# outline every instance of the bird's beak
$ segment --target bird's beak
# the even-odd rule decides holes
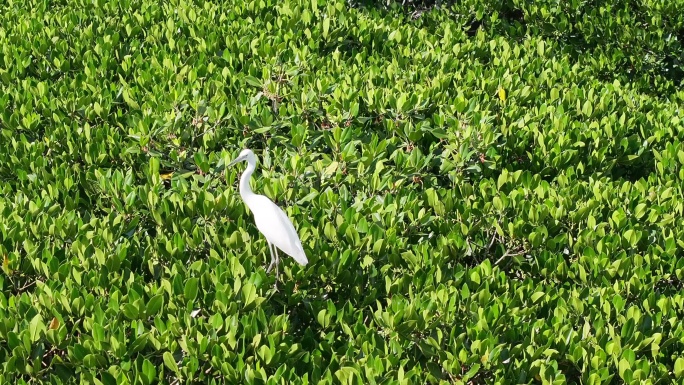
[[[227,167],[231,167],[232,166],[242,160],[239,157],[235,159],[227,165]]]

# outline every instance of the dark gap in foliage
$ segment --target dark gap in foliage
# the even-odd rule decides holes
[[[466,34],[470,37],[472,37],[476,35],[478,30],[480,29],[482,25],[482,21],[475,18],[473,18],[467,23],[467,27],[465,30]]]
[[[375,41],[375,39],[370,40],[371,45],[361,43],[356,37],[350,34],[340,41],[338,40],[328,42],[324,41],[319,41],[319,51],[324,55],[330,55],[336,50],[338,50],[342,56],[349,59],[354,57],[355,54],[361,52],[367,52],[371,53],[374,51],[372,47],[373,43],[380,43]]]
[[[655,282],[654,289],[657,294],[669,297],[672,297],[680,293],[684,288],[684,281],[679,279],[675,276],[671,276],[668,278],[661,277],[658,281]]]
[[[351,0],[348,2],[352,7],[363,8],[374,8],[386,11],[392,10],[396,11],[397,10],[405,9],[410,11],[414,11],[418,10],[423,11],[427,11],[435,8],[439,9],[454,3],[457,1],[453,0],[448,0],[444,1],[440,0],[406,0],[400,1],[392,0],[394,1],[378,0]]]
[[[648,150],[638,155],[637,151],[641,148],[635,141],[636,136],[629,136],[631,147],[624,152],[616,142],[612,151],[608,152],[602,162],[597,164],[597,159],[592,158],[593,146],[581,147],[567,164],[563,164],[556,166],[550,165],[549,157],[534,151],[533,143],[529,139],[524,147],[521,137],[516,148],[511,147],[510,144],[501,146],[502,150],[499,163],[505,166],[509,172],[522,171],[528,171],[534,174],[539,174],[545,180],[551,183],[555,181],[558,175],[566,170],[578,161],[582,161],[584,165],[584,172],[576,176],[577,180],[586,181],[597,173],[609,175],[612,179],[620,179],[632,182],[645,178],[656,172],[654,154]],[[501,170],[490,171],[495,179],[501,174]],[[630,161],[622,160],[634,155],[639,157]],[[515,137],[508,140],[515,140]]]
[[[590,55],[596,57],[602,52],[608,55],[611,50],[620,53],[618,57],[613,56],[615,60],[610,63],[612,67],[603,74],[612,79],[621,79],[628,82],[642,83],[639,91],[655,96],[676,91],[673,85],[660,86],[655,82],[660,78],[676,83],[681,82],[684,77],[684,70],[681,66],[681,56],[682,48],[681,43],[673,40],[660,48],[649,45],[638,44],[633,37],[626,41],[622,35],[613,36],[613,40],[607,40],[600,29],[589,35],[583,28],[586,12],[567,12],[569,28],[565,30],[559,30],[553,25],[545,25],[543,21],[532,18],[531,23],[540,36],[547,37],[559,42],[564,52],[569,54],[577,61],[582,55]],[[648,34],[648,28],[651,22],[651,16],[643,9],[642,4],[631,1],[627,1],[612,5],[613,15],[622,9],[629,9],[629,15],[635,16],[637,22],[634,26],[644,34]],[[665,33],[676,34],[674,30],[665,29]],[[652,63],[646,59],[656,57],[656,62]],[[595,8],[586,6],[581,10],[591,10]]]
[[[625,165],[620,164],[610,169],[610,177],[615,180],[625,180],[634,183],[642,179],[647,179],[651,174],[655,173],[654,161],[651,162]]]
[[[508,3],[504,3],[501,10],[501,17],[508,22],[512,24],[515,23],[519,23],[523,25],[525,24],[525,15],[522,9],[517,8],[512,4]]]

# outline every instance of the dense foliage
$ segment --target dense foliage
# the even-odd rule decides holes
[[[0,356],[2,383],[316,383],[397,384],[418,383],[682,383],[684,376],[684,117],[684,1],[472,0],[403,6],[382,1],[266,0],[231,2],[124,0],[10,0],[0,2]],[[261,158],[253,187],[284,206],[295,223],[310,261],[304,268],[283,257],[280,291],[272,291],[274,276],[265,274],[269,250],[237,192],[236,180],[243,166],[224,168],[246,146]]]

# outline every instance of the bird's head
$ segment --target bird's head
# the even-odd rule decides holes
[[[240,152],[239,156],[232,161],[228,166],[228,167],[232,166],[237,163],[242,161],[246,161],[249,163],[255,164],[256,162],[256,156],[251,149],[245,149]]]

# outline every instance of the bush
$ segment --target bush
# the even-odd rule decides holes
[[[684,167],[683,76],[684,2],[469,1],[410,4],[308,0],[225,2],[125,0],[51,2],[32,0],[0,4],[0,259],[0,351],[2,383],[172,383],[597,383],[680,383],[684,374],[684,255]],[[261,159],[253,187],[287,209],[311,261],[305,268],[283,257],[280,290],[274,292],[267,244],[237,193],[236,179],[243,168],[224,168],[245,146],[253,149]]]

